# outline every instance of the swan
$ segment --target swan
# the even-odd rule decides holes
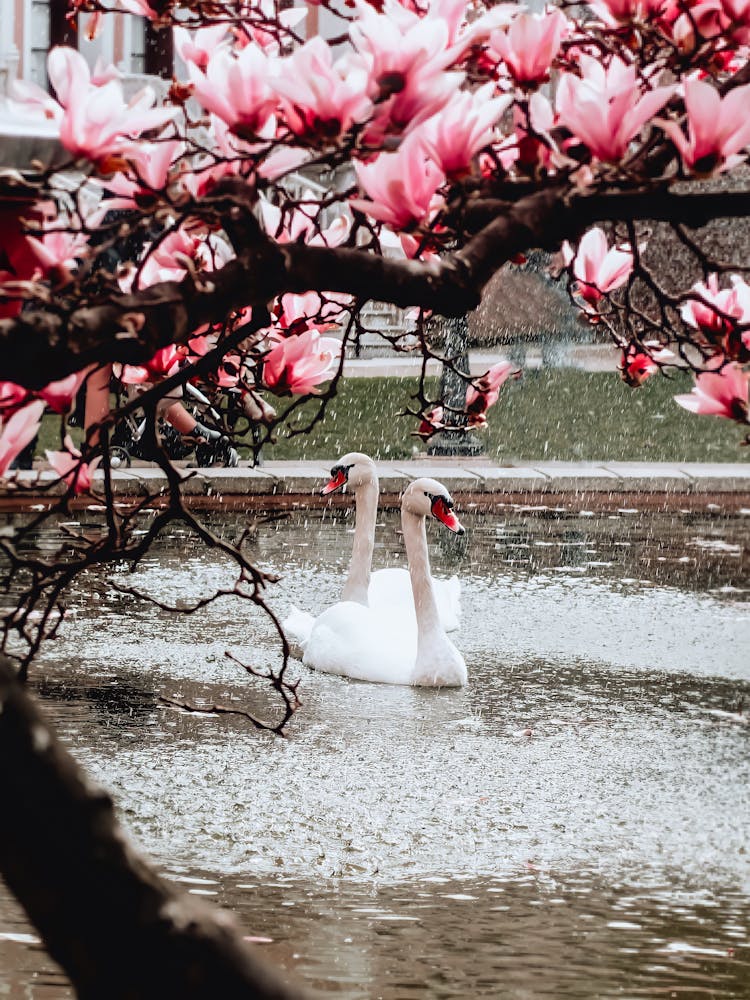
[[[407,569],[394,567],[371,572],[377,516],[379,485],[375,463],[364,453],[352,452],[345,455],[332,467],[329,481],[320,492],[324,496],[346,487],[355,494],[355,524],[353,548],[347,576],[341,595],[341,601],[351,601],[374,608],[400,608],[414,620],[415,616],[410,576]],[[457,630],[460,622],[460,603],[461,583],[455,575],[448,580],[432,580],[441,622],[446,631]],[[315,620],[314,616],[293,606],[283,623],[284,631],[291,642],[295,656],[304,647]]]
[[[416,629],[408,613],[396,607],[371,608],[352,600],[344,600],[325,610],[315,621],[304,647],[303,663],[316,670],[371,682],[434,687],[463,686],[468,681],[464,659],[448,637],[440,621],[430,569],[425,526],[425,518],[432,515],[452,531],[462,535],[464,530],[453,511],[453,501],[443,485],[430,478],[421,478],[411,483],[402,496],[401,519],[416,617]]]

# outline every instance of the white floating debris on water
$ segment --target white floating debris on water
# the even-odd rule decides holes
[[[740,556],[742,553],[742,546],[731,544],[721,539],[707,539],[699,537],[694,537],[688,544],[695,546],[708,551],[724,552],[733,555]]]
[[[695,946],[685,942],[672,942],[665,947],[661,951],[667,953],[700,955],[727,958],[727,951],[718,949]]]

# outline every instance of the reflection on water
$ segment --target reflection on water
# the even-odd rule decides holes
[[[649,887],[605,880],[584,872],[560,874],[529,867],[512,877],[475,879],[431,877],[393,883],[372,882],[232,879],[193,870],[165,869],[163,875],[237,913],[248,935],[262,939],[263,955],[310,988],[314,997],[338,996],[359,1000],[372,997],[509,998],[636,998],[673,997],[746,998],[750,987],[747,893],[730,886],[719,894],[712,889],[682,887],[674,880]],[[4,972],[0,995],[58,1000],[73,996],[0,886],[0,912],[10,932],[0,936],[0,960]]]
[[[470,668],[467,690],[442,692],[364,685],[301,668],[303,706],[287,741],[256,735],[237,720],[190,716],[159,706],[157,693],[270,709],[266,692],[249,686],[223,655],[227,648],[261,664],[278,656],[269,625],[258,609],[224,598],[199,618],[171,616],[112,591],[104,578],[92,577],[73,599],[60,641],[47,649],[35,682],[62,736],[80,760],[116,794],[124,823],[169,876],[237,911],[248,934],[272,939],[265,952],[324,996],[361,997],[742,997],[750,994],[749,727],[730,715],[750,696],[748,565],[750,519],[691,514],[598,516],[509,511],[506,517],[466,517],[469,543],[460,551],[448,535],[429,530],[436,574],[458,573],[464,581],[464,620],[457,640]],[[282,613],[290,602],[316,612],[336,598],[351,549],[351,518],[316,515],[259,527],[253,542],[255,558],[284,575],[271,597]],[[176,533],[128,581],[168,601],[189,600],[231,580],[226,566]],[[0,995],[59,998],[69,995],[13,903],[0,896]],[[377,566],[401,560],[397,519],[387,515],[378,530]],[[216,519],[216,529],[236,538],[240,521]]]

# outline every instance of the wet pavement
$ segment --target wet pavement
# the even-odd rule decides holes
[[[223,597],[198,618],[172,615],[114,591],[103,576],[92,576],[72,599],[60,640],[46,649],[33,681],[50,716],[77,758],[115,794],[124,824],[166,875],[236,911],[249,935],[265,937],[264,952],[323,996],[359,997],[744,997],[750,994],[750,846],[750,764],[746,707],[750,699],[750,516],[625,510],[608,514],[546,508],[467,516],[464,540],[428,530],[435,573],[462,577],[464,618],[457,642],[469,664],[469,688],[452,692],[369,686],[297,667],[303,704],[286,741],[249,731],[242,720],[188,715],[159,704],[158,695],[272,711],[270,696],[223,656],[227,649],[257,664],[279,662],[272,632],[260,609]],[[270,597],[282,614],[291,602],[316,613],[337,597],[351,548],[351,516],[338,510],[258,525],[252,544],[257,561],[283,575]],[[228,567],[175,531],[128,581],[164,601],[188,601],[232,580]],[[14,904],[0,895],[0,995],[56,998],[70,995]],[[403,564],[397,518],[387,513],[378,527],[375,566]],[[236,538],[244,521],[215,515],[216,530]]]

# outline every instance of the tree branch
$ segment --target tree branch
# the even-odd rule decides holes
[[[81,998],[161,1000],[170,996],[190,1000],[228,999],[289,1000],[302,997],[302,991],[286,985],[245,945],[231,916],[177,890],[159,877],[130,847],[116,819],[109,795],[89,780],[53,734],[48,724],[15,678],[8,662],[0,659],[0,800],[6,803],[0,828],[0,871],[45,940],[51,956],[64,967]]]
[[[555,250],[565,238],[574,239],[595,221],[668,220],[699,228],[714,218],[750,216],[750,194],[732,192],[675,194],[664,191],[566,196],[562,188],[553,187],[524,196],[514,204],[493,199],[477,201],[462,214],[462,224],[474,234],[461,249],[430,262],[385,258],[359,249],[318,247],[297,243],[278,245],[263,233],[254,218],[245,183],[234,179],[194,208],[196,214],[223,219],[238,258],[197,281],[189,274],[180,282],[163,282],[129,295],[117,295],[105,304],[71,309],[67,318],[59,312],[31,310],[14,319],[0,321],[0,376],[36,390],[88,364],[109,362],[142,363],[167,344],[184,342],[194,330],[206,323],[213,323],[239,308],[265,303],[286,292],[331,291],[389,303],[400,307],[419,306],[446,316],[458,316],[478,306],[486,283],[513,255],[537,246]],[[128,316],[139,316],[140,330],[127,332]]]

